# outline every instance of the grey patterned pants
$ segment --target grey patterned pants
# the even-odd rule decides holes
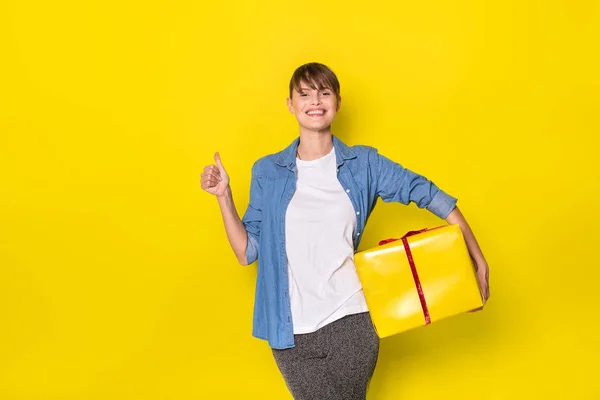
[[[365,400],[367,388],[376,366],[379,350],[379,339],[374,330],[369,312],[365,312],[346,316],[325,326],[313,333],[294,335],[296,347],[281,350],[272,349],[278,367],[282,374],[287,386],[295,400]]]

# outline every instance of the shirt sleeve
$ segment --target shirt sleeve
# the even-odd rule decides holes
[[[376,175],[377,195],[385,202],[399,202],[407,205],[411,202],[415,203],[419,208],[424,208],[440,218],[445,219],[456,206],[457,200],[456,198],[446,193],[425,177],[414,172],[393,161],[373,150],[371,160]]]
[[[249,265],[258,259],[258,253],[261,223],[262,219],[262,187],[260,179],[256,173],[256,163],[252,169],[252,173],[250,189],[250,197],[248,206],[244,215],[242,221],[246,229],[248,238],[246,250],[246,260]]]

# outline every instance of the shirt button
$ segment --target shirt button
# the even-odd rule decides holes
[[[350,191],[350,189],[346,189],[346,192],[349,193]]]
[[[356,215],[360,215],[360,212],[356,212]]]
[[[362,233],[359,232],[357,232],[356,236],[358,236]]]

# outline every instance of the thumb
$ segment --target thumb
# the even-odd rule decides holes
[[[225,173],[225,170],[223,164],[222,164],[219,152],[216,152],[214,156],[215,161],[218,168],[221,173]]]

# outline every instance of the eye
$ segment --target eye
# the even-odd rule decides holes
[[[301,97],[305,97],[309,95],[306,93],[301,93],[300,95]]]
[[[331,92],[327,91],[323,92],[323,95],[327,95],[327,96],[331,95]]]

